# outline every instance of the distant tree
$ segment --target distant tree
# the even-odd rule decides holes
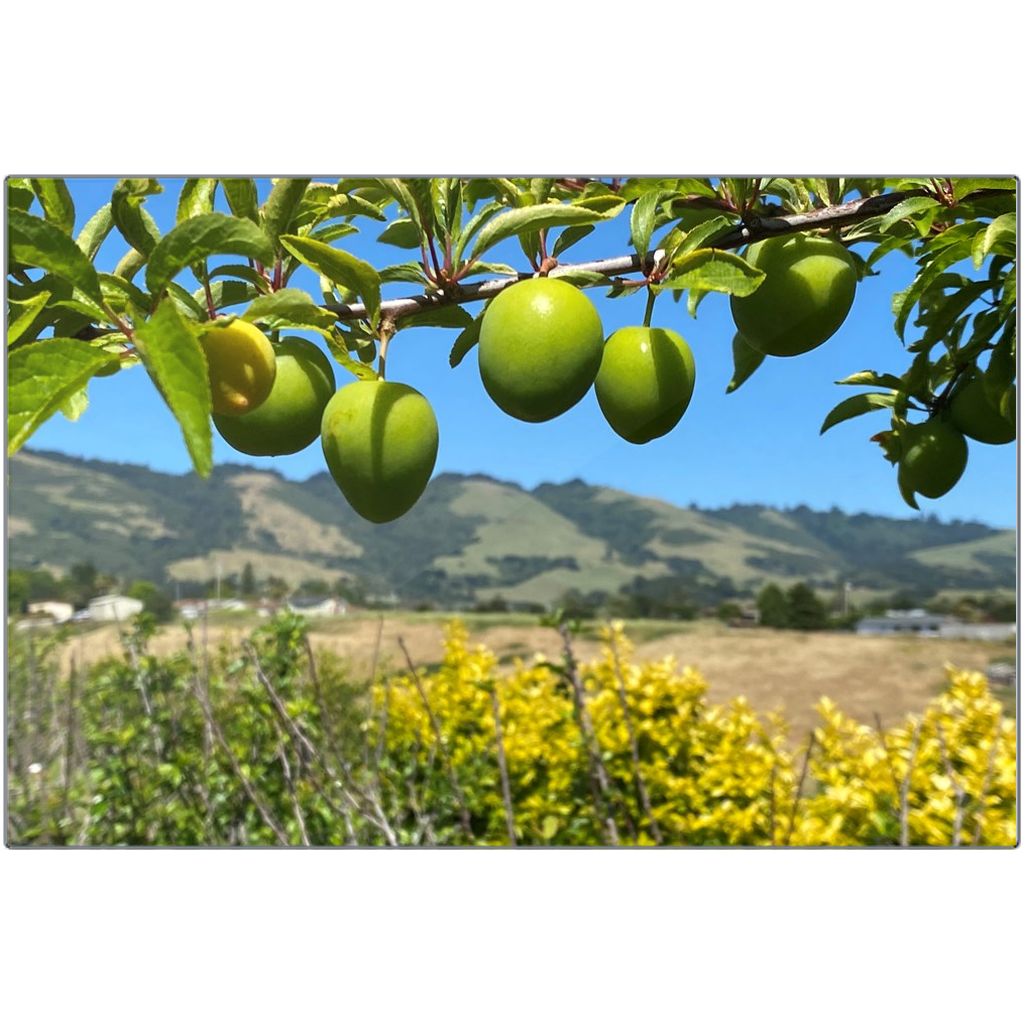
[[[797,583],[786,592],[787,619],[789,627],[795,629],[809,630],[824,629],[828,624],[828,612],[825,604],[818,597],[807,583]]]
[[[281,600],[287,596],[291,589],[287,581],[280,577],[273,576],[268,577],[265,583],[264,590],[268,597],[272,600]]]
[[[7,611],[8,615],[20,614],[26,612],[29,599],[30,589],[28,574],[25,570],[10,570],[7,577]]]
[[[243,596],[252,596],[256,594],[257,590],[255,573],[251,562],[246,562],[242,573],[240,585],[240,591]]]
[[[142,602],[145,611],[152,615],[157,621],[164,622],[169,621],[174,616],[174,607],[171,598],[154,583],[146,580],[139,580],[131,584],[126,595]]]
[[[321,578],[309,578],[302,581],[298,590],[304,595],[309,596],[326,596],[330,595],[332,589],[328,583]]]
[[[716,612],[717,618],[725,622],[740,618],[742,614],[742,609],[740,605],[733,601],[723,601],[718,606]]]
[[[770,583],[761,590],[757,598],[757,605],[760,625],[774,628],[786,628],[789,624],[789,607],[784,593],[778,585]]]

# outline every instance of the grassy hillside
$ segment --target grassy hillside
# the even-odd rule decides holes
[[[842,578],[861,590],[892,591],[902,589],[1014,590],[1016,585],[1016,536],[978,523],[943,523],[933,517],[903,519],[744,504],[716,510],[686,508],[585,483],[543,484],[532,491],[484,476],[438,475],[413,510],[396,522],[375,527],[351,511],[326,472],[297,483],[273,471],[232,465],[216,467],[210,480],[158,473],[143,468],[26,450],[9,459],[8,558],[13,567],[47,566],[59,571],[84,561],[119,577],[200,581],[241,571],[249,561],[260,578],[276,575],[294,585],[307,578],[361,580],[371,593],[394,592],[409,602],[428,600],[442,606],[464,605],[499,596],[511,601],[552,603],[568,590],[611,593],[648,586],[682,588],[694,600],[708,604],[727,596],[754,593],[770,580],[785,585],[804,580],[831,590]]]

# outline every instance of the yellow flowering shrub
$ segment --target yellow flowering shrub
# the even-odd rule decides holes
[[[508,844],[513,835],[517,844],[586,845],[640,844],[695,845],[1013,845],[1016,841],[1016,728],[989,693],[984,675],[948,669],[948,688],[918,716],[884,732],[849,719],[827,698],[817,706],[822,722],[809,742],[794,750],[781,716],[759,717],[742,697],[726,705],[708,704],[706,683],[692,668],[680,668],[672,658],[637,665],[620,623],[604,628],[602,658],[582,666],[519,660],[506,672],[483,645],[470,648],[463,624],[448,626],[443,662],[433,671],[395,676],[374,686],[373,713],[366,724],[367,748],[383,751],[376,770],[386,809],[404,842]]]

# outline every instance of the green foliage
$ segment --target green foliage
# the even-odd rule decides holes
[[[777,584],[772,583],[765,586],[757,596],[758,620],[760,625],[773,628],[786,628],[789,624],[789,609],[785,594]]]
[[[874,434],[884,458],[899,462],[898,437],[912,411],[941,416],[965,379],[980,374],[989,400],[1004,419],[1012,411],[1016,361],[1016,180],[999,178],[831,179],[809,178],[494,178],[276,179],[261,203],[258,183],[250,179],[120,179],[107,202],[79,228],[69,188],[60,178],[8,180],[8,440],[12,454],[58,409],[78,415],[91,378],[139,360],[179,424],[195,470],[206,477],[212,468],[209,416],[195,334],[202,324],[229,311],[270,330],[288,327],[316,332],[339,364],[359,379],[374,379],[383,369],[383,347],[396,331],[428,324],[461,331],[449,359],[455,367],[476,342],[480,319],[458,307],[494,296],[524,276],[551,274],[581,288],[602,287],[610,300],[641,290],[685,292],[692,316],[707,293],[718,291],[755,305],[766,277],[739,248],[826,228],[863,277],[888,253],[899,251],[915,262],[915,279],[892,302],[895,332],[892,368],[854,372],[840,384],[868,389],[839,402],[823,423],[822,431],[878,409],[890,413],[890,428]],[[567,263],[564,255],[581,239],[628,215],[632,253],[587,265]],[[384,224],[380,239],[414,255],[409,261],[378,269],[346,252],[343,240],[368,220]],[[162,237],[145,203],[167,187],[177,187],[176,224]],[[732,392],[756,371],[761,360],[737,337]],[[527,265],[515,267],[483,260],[493,247],[516,241]],[[123,246],[113,273],[99,273],[94,262],[105,239]],[[394,305],[382,298],[382,283],[407,281],[416,293]],[[814,228],[785,218],[814,213]],[[300,270],[316,284],[299,287],[291,281]],[[467,280],[489,275],[482,292]],[[547,370],[531,369],[538,386]]]
[[[356,683],[338,659],[311,651],[303,619],[290,614],[271,621],[235,646],[210,651],[191,636],[185,649],[162,657],[150,652],[156,623],[143,614],[124,632],[122,653],[82,670],[59,671],[62,636],[9,635],[7,842],[17,846],[57,846],[614,845],[1012,845],[1016,840],[1016,731],[978,673],[951,673],[944,692],[921,715],[882,733],[849,720],[823,697],[812,749],[794,750],[778,715],[762,720],[742,698],[718,707],[707,700],[707,682],[671,659],[635,665],[620,623],[602,628],[600,660],[580,665],[573,655],[570,626],[558,619],[565,647],[561,662],[517,662],[502,674],[486,647],[469,648],[463,626],[450,624],[438,666]]]

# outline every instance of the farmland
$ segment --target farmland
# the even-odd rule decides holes
[[[813,706],[826,694],[855,719],[871,724],[877,714],[886,726],[921,709],[943,687],[946,665],[982,672],[994,662],[1015,660],[1015,644],[920,637],[859,636],[840,632],[802,632],[753,628],[734,629],[713,621],[675,622],[646,620],[626,623],[626,636],[635,644],[635,661],[654,661],[669,657],[695,668],[709,682],[708,700],[723,704],[742,694],[759,713],[781,710],[792,726],[792,739],[798,743],[819,720]],[[312,646],[342,658],[354,680],[368,677],[375,662],[379,671],[403,671],[407,665],[398,641],[400,637],[417,667],[433,666],[441,660],[445,624],[451,617],[434,613],[369,613],[309,622]],[[501,666],[510,667],[517,658],[529,662],[536,655],[552,661],[561,657],[561,640],[556,631],[529,615],[464,615],[472,645],[483,644],[495,653]],[[119,652],[117,627],[110,624],[73,636],[64,650],[65,665],[73,658],[79,666]],[[244,637],[262,621],[253,616],[219,615],[193,627],[194,640],[213,649]],[[154,653],[167,654],[184,646],[188,637],[182,625],[164,626],[150,644]],[[577,658],[584,662],[599,656],[598,623],[585,626],[573,642]],[[1016,711],[1012,693],[996,691],[1011,715]]]

